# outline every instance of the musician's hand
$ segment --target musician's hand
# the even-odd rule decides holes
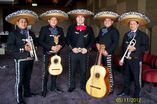
[[[61,45],[56,45],[56,50],[57,52],[63,47]]]
[[[53,53],[57,53],[57,47],[56,46],[52,46],[51,49]]]
[[[105,56],[109,55],[107,54],[109,53],[105,50],[101,53]]]
[[[120,61],[119,60],[119,65],[122,66],[123,66],[124,63]]]
[[[133,46],[129,46],[129,51],[131,52],[136,50],[137,49]]]
[[[73,48],[72,50],[75,54],[79,53],[78,49],[77,48]]]
[[[87,53],[87,49],[85,48],[80,49],[83,50],[81,52],[82,54],[86,54]]]
[[[26,43],[24,47],[24,50],[28,52],[30,52],[32,50],[28,43]]]

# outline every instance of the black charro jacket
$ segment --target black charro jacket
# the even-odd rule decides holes
[[[75,29],[77,28],[74,28],[78,25],[74,24],[76,25],[71,25],[68,29],[66,39],[68,44],[71,49],[74,48],[80,48],[78,47],[83,48],[87,48],[85,49],[90,50],[94,41],[94,35],[92,27],[88,26],[87,26],[86,30],[79,31]]]
[[[24,59],[28,57],[30,57],[30,53],[26,51],[22,51],[19,49],[24,49],[24,45],[27,43],[23,40],[25,39],[28,38],[19,32],[22,31],[18,28],[9,33],[7,41],[7,49],[13,53],[15,59]],[[33,32],[29,30],[29,34],[32,38],[33,40],[34,46],[37,46],[38,42],[37,44],[37,40],[34,33]]]
[[[132,52],[130,56],[133,58],[137,59],[141,61],[142,59],[143,54],[144,52],[149,50],[149,39],[146,33],[143,32],[139,30],[138,31],[137,29],[135,38],[136,42],[135,46],[136,50]],[[122,49],[121,56],[123,56],[123,55],[126,50],[128,46],[130,41],[132,40],[130,38],[129,40],[128,34],[130,31],[126,33],[125,33],[122,44],[122,48],[120,49]]]
[[[50,52],[51,51],[51,47],[54,46],[55,46],[53,34],[52,35],[50,29],[49,31],[50,25],[48,25],[46,26],[41,27],[39,35],[39,40],[38,38],[39,43],[43,48],[43,53],[46,54]],[[61,47],[63,48],[65,44],[65,39],[63,29],[60,27],[56,26],[57,30],[58,30],[58,34],[56,35],[60,35],[59,40],[58,46],[59,45],[63,46]]]
[[[109,54],[113,54],[115,51],[118,45],[119,41],[119,33],[117,29],[114,27],[112,26],[107,29],[108,31],[106,34],[102,35],[103,33],[102,34],[102,29],[106,27],[102,27],[99,32],[98,37],[96,39],[96,43],[103,44],[105,45],[105,49]]]

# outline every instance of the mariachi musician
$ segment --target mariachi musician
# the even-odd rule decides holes
[[[93,14],[92,12],[84,9],[78,9],[68,12],[68,13],[70,16],[76,19],[76,24],[70,26],[67,32],[67,36],[66,38],[68,42],[68,44],[70,48],[71,49],[69,53],[70,57],[69,68],[69,87],[68,92],[72,92],[75,88],[75,81],[77,65],[79,62],[80,68],[79,70],[80,74],[80,86],[81,90],[85,91],[86,77],[86,73],[87,69],[86,64],[87,66],[87,54],[90,50],[94,39],[93,29],[85,24],[85,18],[92,16]]]
[[[96,39],[96,46],[98,51],[100,51],[100,48],[99,48],[101,44],[105,45],[105,48],[102,53],[103,55],[102,59],[102,63],[103,65],[108,67],[109,69],[110,85],[110,91],[108,92],[113,93],[114,86],[113,73],[113,55],[115,51],[117,46],[118,46],[119,38],[119,33],[117,29],[113,26],[113,24],[116,20],[119,15],[116,13],[109,11],[103,11],[101,12],[100,12],[95,15],[95,19],[96,19],[102,22],[103,23],[103,27],[100,30],[97,38]]]
[[[33,66],[34,57],[36,53],[34,53],[35,49],[33,46],[34,44],[37,45],[37,40],[36,42],[35,34],[31,31],[27,29],[28,25],[31,25],[35,23],[38,17],[36,13],[32,11],[28,10],[19,10],[8,15],[5,19],[10,23],[14,25],[16,25],[16,29],[11,32],[10,33],[8,37],[7,44],[7,48],[11,51],[13,52],[15,61],[16,77],[16,82],[15,86],[16,90],[16,99],[18,104],[25,104],[25,102],[23,98],[23,93],[24,95],[24,97],[30,97],[35,94],[31,93],[30,85],[30,81],[32,72]],[[33,44],[31,44],[32,42],[30,41],[34,41]]]
[[[55,54],[59,54],[65,43],[64,33],[62,28],[58,26],[57,27],[58,22],[61,22],[68,19],[68,15],[63,11],[59,10],[50,10],[40,15],[41,20],[42,20],[49,23],[47,24],[49,25],[41,27],[40,33],[39,36],[39,42],[42,47],[43,47],[43,51],[44,57],[45,68],[43,72],[42,85],[42,96],[45,97],[47,93],[47,86],[48,78],[49,74],[48,69],[50,62],[50,57],[54,56]],[[51,75],[51,86],[50,90],[52,91],[56,91],[56,92],[60,93],[64,92],[56,85],[56,81],[57,77],[56,75]],[[55,38],[53,37],[58,37],[58,44],[55,43]]]
[[[117,95],[122,96],[124,96],[129,95],[130,91],[131,79],[133,79],[134,83],[134,93],[133,97],[138,98],[140,97],[141,87],[141,76],[142,66],[141,68],[142,62],[142,56],[144,52],[149,50],[149,39],[146,33],[143,32],[138,29],[140,25],[141,26],[144,26],[151,21],[144,15],[140,13],[134,12],[128,12],[123,14],[119,17],[119,21],[124,24],[129,26],[130,29],[131,30],[126,33],[125,34],[123,39],[122,48],[122,54],[123,56],[119,63],[121,65],[123,65],[124,69],[124,88],[122,92]],[[124,54],[127,53],[126,55]]]

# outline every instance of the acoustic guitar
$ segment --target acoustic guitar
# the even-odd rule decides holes
[[[58,55],[56,54],[50,58],[50,64],[48,68],[49,73],[52,75],[60,75],[62,73],[63,69],[62,65],[61,64],[61,57]],[[54,38],[54,43],[57,45],[59,41],[59,36],[53,36]],[[53,52],[52,51],[52,53],[53,53]]]
[[[98,60],[97,65],[93,65],[90,70],[90,77],[87,82],[86,85],[86,90],[89,95],[93,97],[100,98],[104,97],[104,96],[108,95],[110,87],[109,80],[109,70],[106,68],[100,65],[101,63],[102,54],[102,50],[106,49],[105,48],[105,46],[104,45],[100,45]]]
[[[58,75],[62,73],[63,69],[62,65],[61,64],[61,57],[56,54],[57,55],[55,55],[50,58],[51,64],[50,63],[48,70],[49,68],[49,73],[52,75]]]

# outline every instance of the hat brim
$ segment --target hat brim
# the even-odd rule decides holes
[[[31,25],[35,23],[36,21],[36,17],[34,15],[28,14],[20,14],[15,16],[14,16],[8,19],[7,21],[12,24],[15,25],[16,25],[16,24],[19,20],[20,19],[27,19],[28,23],[28,25]]]
[[[125,17],[121,20],[121,22],[122,24],[127,25],[128,25],[130,21],[137,21],[139,24],[140,25],[142,26],[147,25],[147,21],[144,19],[138,16],[127,16]]]
[[[91,14],[81,13],[74,13],[69,15],[71,16],[69,17],[75,18],[81,15],[82,16],[86,18],[88,18],[92,16]]]
[[[58,22],[62,22],[69,19],[67,18],[69,17],[66,17],[62,14],[58,13],[55,13],[46,15],[40,17],[41,19],[42,20],[46,22],[48,22],[49,19],[53,17],[56,17],[58,21]]]
[[[102,21],[106,19],[107,18],[109,18],[113,20],[114,21],[118,20],[117,19],[117,17],[111,15],[107,15],[103,16],[104,15],[95,17],[96,20],[98,20]]]
[[[86,17],[90,17],[94,15],[94,13],[88,10],[82,9],[77,9],[70,11],[67,13],[70,17],[74,18],[73,17],[75,18],[81,15],[82,16],[88,18]]]

